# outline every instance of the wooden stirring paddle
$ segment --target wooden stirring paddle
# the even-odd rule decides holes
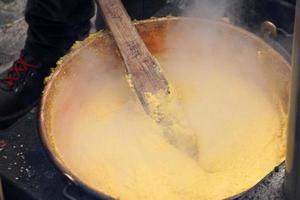
[[[182,123],[183,120],[179,119],[177,115],[178,111],[176,100],[166,100],[170,96],[171,90],[167,81],[162,72],[160,65],[147,48],[131,21],[129,16],[120,0],[96,0],[100,6],[108,26],[113,36],[123,60],[132,85],[146,112],[158,123],[162,126],[165,134],[169,142],[185,153],[194,158],[198,157],[198,152],[197,139],[195,135],[192,131],[186,131],[187,127],[186,123]],[[172,109],[177,110],[174,115]],[[173,108],[169,109],[171,103]]]

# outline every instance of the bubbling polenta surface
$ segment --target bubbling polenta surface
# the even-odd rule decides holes
[[[188,130],[192,130],[196,135],[199,156],[195,160],[168,142],[161,127],[150,117],[145,112],[128,83],[123,68],[119,67],[120,63],[111,59],[100,59],[97,51],[91,48],[82,49],[75,59],[67,65],[72,65],[72,72],[65,72],[69,75],[55,83],[55,98],[53,98],[51,113],[51,134],[56,151],[69,170],[84,183],[97,191],[121,200],[183,200],[219,200],[244,192],[257,183],[284,160],[285,146],[286,113],[282,112],[282,106],[262,69],[263,61],[257,50],[251,48],[239,51],[238,58],[232,58],[230,51],[236,47],[226,43],[216,45],[205,39],[175,41],[180,45],[180,53],[171,46],[168,51],[156,56],[163,68],[165,75],[173,87],[181,107],[180,115],[188,122]],[[200,45],[213,46],[211,50],[201,51],[195,47]],[[191,49],[192,43],[200,43]]]

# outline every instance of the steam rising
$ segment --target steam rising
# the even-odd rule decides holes
[[[220,20],[221,19],[225,16],[226,16],[226,12],[228,8],[228,0],[194,0],[188,5],[183,14],[183,15],[193,17],[199,17],[203,18]]]
[[[115,49],[110,46],[111,42],[104,43],[102,48],[96,45],[82,48],[72,61],[64,64],[65,73],[62,79],[55,84],[55,97],[52,103],[51,116],[51,131],[57,150],[70,170],[84,182],[96,190],[120,199],[174,199],[200,199],[213,200],[227,198],[243,191],[254,185],[284,159],[285,145],[285,115],[279,108],[282,104],[278,97],[283,87],[272,67],[284,65],[282,60],[270,57],[269,49],[266,45],[259,46],[256,40],[233,28],[229,28],[221,22],[181,20],[171,29],[165,42],[165,51],[155,55],[164,69],[165,74],[176,90],[178,97],[182,104],[184,113],[192,129],[198,134],[199,160],[195,161],[168,143],[160,127],[146,114],[128,85],[120,60],[116,56]],[[226,12],[226,1],[213,1],[207,0],[195,2],[187,14],[192,15],[201,15],[218,20],[222,18]]]

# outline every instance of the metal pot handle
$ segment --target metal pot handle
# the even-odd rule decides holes
[[[68,191],[69,189],[72,185],[69,181],[65,187],[64,186],[63,193],[64,197],[70,200],[79,200],[77,198],[71,195]]]

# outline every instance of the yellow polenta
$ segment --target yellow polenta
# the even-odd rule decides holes
[[[285,141],[286,115],[280,110],[280,102],[276,101],[268,83],[262,76],[263,72],[260,68],[260,58],[255,53],[242,55],[236,62],[232,62],[225,56],[214,59],[214,54],[219,52],[208,52],[203,56],[198,56],[183,49],[180,55],[171,50],[157,57],[164,69],[164,73],[176,91],[176,97],[180,103],[182,109],[179,114],[188,122],[188,129],[196,134],[199,155],[197,159],[193,159],[169,143],[165,137],[162,130],[151,117],[146,114],[138,100],[130,88],[122,68],[108,68],[112,60],[107,61],[99,59],[96,51],[87,48],[81,51],[76,60],[72,63],[72,73],[67,77],[56,84],[56,96],[52,103],[51,120],[53,142],[57,152],[68,168],[83,182],[95,190],[122,200],[218,200],[235,195],[248,189],[254,185],[284,159]]]

